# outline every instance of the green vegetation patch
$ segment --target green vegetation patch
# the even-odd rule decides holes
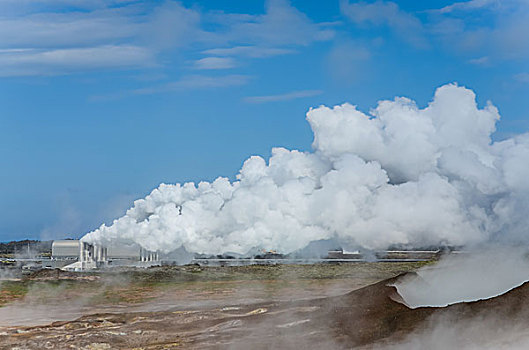
[[[18,281],[6,281],[1,283],[0,288],[0,307],[12,301],[20,299],[24,297],[28,291],[28,287],[27,283]]]

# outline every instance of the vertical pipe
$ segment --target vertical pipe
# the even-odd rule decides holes
[[[79,260],[81,269],[82,271],[83,257],[83,242],[80,241],[79,244]]]

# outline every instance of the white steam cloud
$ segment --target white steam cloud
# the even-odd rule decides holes
[[[256,155],[246,160],[235,182],[220,177],[211,183],[162,184],[144,199],[137,200],[124,216],[87,234],[83,239],[94,242],[133,241],[147,249],[167,252],[183,246],[189,251],[212,254],[235,252],[243,254],[253,248],[274,249],[286,253],[305,247],[312,240],[333,239],[348,247],[383,249],[393,244],[420,246],[443,244],[464,245],[492,241],[527,241],[526,229],[529,225],[529,133],[499,142],[491,142],[491,136],[500,117],[496,108],[489,102],[482,110],[477,106],[474,92],[450,83],[437,89],[433,101],[423,110],[406,97],[382,102],[367,115],[348,103],[330,108],[323,106],[310,110],[306,117],[314,133],[313,152],[303,152],[275,147],[268,162]]]
[[[439,262],[433,266],[427,266],[417,271],[416,275],[406,276],[398,280],[395,286],[406,305],[412,308],[423,307],[441,307],[462,302],[467,302],[492,298],[501,295],[510,290],[521,285],[529,280],[529,261],[526,248],[498,246],[494,246],[469,253],[446,256]]]

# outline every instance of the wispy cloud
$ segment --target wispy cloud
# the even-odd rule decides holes
[[[320,90],[302,90],[298,91],[294,91],[282,94],[272,95],[258,96],[246,97],[243,101],[250,103],[264,103],[271,102],[286,101],[296,99],[316,96],[320,95],[324,92]]]
[[[153,66],[155,65],[155,58],[151,51],[141,47],[122,45],[124,46],[109,46],[82,48],[56,49],[52,50],[33,49],[15,50],[10,49],[6,50],[0,50],[0,77],[14,76],[44,75],[49,76],[96,69],[126,69]]]
[[[181,78],[181,79],[161,85],[139,89],[133,90],[132,93],[141,95],[148,94],[152,94],[162,92],[177,91],[193,89],[200,89],[219,88],[244,85],[249,81],[251,77],[246,75],[234,75],[214,76],[194,75],[190,75]]]
[[[440,13],[448,13],[460,10],[463,11],[475,10],[485,8],[490,6],[499,4],[499,0],[469,0],[471,1],[457,2],[450,5],[444,7],[436,11]]]
[[[475,58],[468,60],[468,63],[475,65],[482,66],[486,66],[490,65],[491,61],[489,57],[487,56],[482,56],[484,57]]]
[[[420,20],[414,15],[400,9],[398,5],[394,2],[378,1],[374,3],[359,2],[355,3],[351,3],[347,0],[341,0],[340,5],[342,13],[353,22],[360,25],[366,24],[379,26],[380,25],[386,25],[395,31],[401,39],[417,47],[424,48],[429,45],[425,35],[423,26]]]
[[[225,23],[229,23],[228,30],[225,35],[234,42],[263,46],[273,47],[289,45],[298,45],[303,46],[308,45],[316,41],[322,41],[331,39],[334,35],[334,30],[324,27],[314,22],[302,12],[293,6],[286,0],[269,0],[265,2],[265,13],[261,15],[253,15],[231,16],[227,18],[221,18]]]
[[[194,69],[223,69],[235,67],[235,61],[226,56],[243,56],[251,58],[269,57],[294,52],[295,48],[331,38],[334,32],[326,26],[314,22],[286,0],[268,0],[263,14],[234,14],[202,10],[195,7],[186,7],[177,1],[143,2],[124,0],[101,1],[97,0],[19,0],[6,0],[0,3],[0,50],[22,50],[18,52],[3,52],[1,60],[9,64],[2,69],[1,76],[67,74],[96,69],[122,69],[118,63],[121,59],[124,67],[142,69],[156,63],[161,66],[169,66],[177,60],[187,60],[186,55],[194,54],[198,50],[209,56],[195,62]],[[175,54],[174,48],[179,48],[179,55]],[[182,70],[190,68],[183,66]]]
[[[248,83],[252,77],[247,75],[241,75],[234,74],[230,75],[215,76],[199,75],[191,75],[183,76],[182,78],[164,83],[131,90],[123,91],[118,93],[94,96],[89,99],[95,102],[114,100],[130,96],[147,95],[195,90],[199,90],[217,88],[225,88],[244,85]]]
[[[479,60],[472,57],[478,55],[482,57],[488,56],[491,62],[497,62],[501,60],[516,60],[529,58],[529,2],[525,0],[475,0],[456,2],[442,8],[423,11],[419,13],[410,12],[399,7],[395,2],[379,0],[375,2],[341,0],[341,10],[343,14],[360,28],[369,28],[379,26],[386,26],[394,32],[397,38],[418,48],[442,47],[449,52],[467,56],[467,61],[474,64],[480,64]]]
[[[194,62],[194,68],[201,70],[208,70],[227,69],[232,68],[236,66],[235,60],[231,58],[227,57],[207,57],[198,60]]]
[[[333,78],[343,84],[348,84],[358,82],[359,78],[365,77],[371,56],[371,52],[366,48],[360,44],[355,42],[344,42],[332,48],[327,56],[326,63],[328,70]]]
[[[142,69],[159,65],[161,61],[158,57],[162,50],[184,44],[188,40],[195,39],[201,33],[198,22],[200,14],[196,11],[188,9],[177,3],[169,2],[153,7],[138,3],[121,2],[119,7],[113,7],[113,2],[89,1],[26,1],[19,2],[19,11],[11,16],[5,15],[0,18],[0,49],[4,49],[0,56],[0,76],[54,75],[74,73],[99,69]]]
[[[514,78],[516,80],[523,83],[529,83],[529,73],[527,73],[523,72],[525,73],[520,73],[515,75]]]
[[[253,58],[263,58],[281,55],[292,54],[298,52],[294,49],[278,48],[269,47],[247,46],[236,46],[234,47],[223,48],[219,48],[209,49],[202,52],[207,55],[228,56],[241,56]]]
[[[484,0],[475,0],[466,2],[459,2],[441,9],[437,16],[429,16],[437,22],[432,23],[437,26],[443,26],[452,30],[439,33],[439,39],[444,40],[445,46],[464,54],[477,54],[490,57],[491,62],[498,62],[502,60],[517,60],[529,58],[529,2],[522,0],[488,1]]]

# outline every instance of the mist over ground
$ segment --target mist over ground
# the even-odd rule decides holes
[[[419,108],[411,99],[398,97],[391,101],[381,101],[367,115],[348,103],[330,108],[325,106],[310,109],[306,116],[314,134],[313,153],[274,147],[269,161],[255,155],[245,161],[235,182],[221,176],[211,183],[162,184],[144,199],[137,200],[124,216],[84,236],[84,241],[106,243],[111,241],[134,242],[147,249],[168,252],[183,246],[187,251],[211,254],[232,252],[244,254],[255,247],[287,253],[303,248],[311,241],[333,238],[345,248],[380,249],[396,244],[418,247],[432,245],[471,245],[487,242],[527,242],[525,231],[529,223],[529,182],[529,134],[523,134],[492,143],[491,137],[500,118],[498,110],[490,102],[480,109],[473,91],[451,83],[437,89],[432,101],[424,108]]]
[[[529,337],[527,333],[528,310],[525,306],[529,279],[529,261],[526,247],[488,247],[465,254],[447,256],[438,263],[421,268],[416,273],[407,275],[396,281],[395,285],[405,304],[415,310],[439,310],[403,338],[372,349],[527,349],[529,345]],[[464,309],[473,310],[470,317],[464,315]]]
[[[529,280],[529,261],[526,248],[497,246],[495,247],[488,247],[468,253],[446,256],[434,265],[430,265],[418,270],[415,274],[403,277],[395,285],[406,305],[412,308],[425,307],[442,307],[453,304],[493,298],[521,285]]]

